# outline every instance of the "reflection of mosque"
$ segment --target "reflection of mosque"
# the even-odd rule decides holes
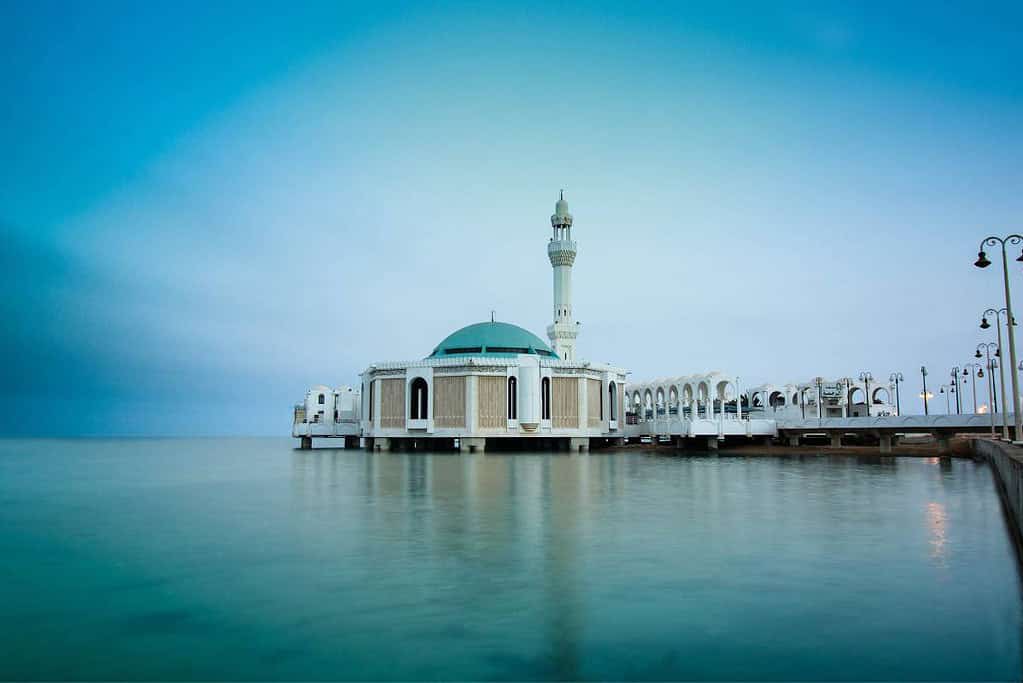
[[[459,457],[453,454],[400,454],[352,459],[344,450],[319,449],[311,451],[296,450],[293,459],[293,490],[300,506],[326,510],[341,502],[359,501],[360,529],[378,541],[414,547],[418,564],[447,566],[463,581],[461,590],[486,612],[500,614],[508,610],[502,585],[474,585],[489,573],[474,571],[478,563],[494,564],[507,569],[508,581],[514,584],[525,581],[542,587],[542,624],[538,624],[535,644],[504,644],[517,665],[562,680],[582,678],[579,648],[583,638],[586,581],[581,569],[581,540],[592,536],[592,505],[623,497],[623,461],[615,457]],[[407,572],[409,568],[384,566],[379,571]]]

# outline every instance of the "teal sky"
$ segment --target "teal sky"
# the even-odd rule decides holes
[[[928,364],[933,384],[993,335],[976,329],[981,309],[1001,303],[999,274],[970,267],[982,236],[1023,231],[1023,10],[1018,3],[683,3],[438,3],[386,4],[248,3],[21,3],[0,7],[0,150],[0,305],[6,328],[0,339],[0,434],[268,434],[288,431],[291,405],[310,383],[353,384],[369,362],[423,357],[451,330],[491,315],[542,333],[551,316],[551,273],[545,250],[556,192],[563,187],[576,221],[575,314],[583,325],[579,355],[628,367],[636,378],[722,369],[751,382],[903,371],[914,395],[919,365]],[[1023,307],[1021,269],[1011,274]]]

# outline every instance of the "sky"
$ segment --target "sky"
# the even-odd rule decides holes
[[[1023,7],[1018,3],[705,2],[701,3],[516,3],[113,3],[13,2],[0,5],[0,316],[0,435],[44,436],[286,434],[293,405],[311,384],[354,385],[370,362],[423,358],[453,329],[496,316],[542,335],[552,316],[552,277],[546,251],[553,205],[562,187],[575,219],[574,313],[581,324],[578,355],[628,368],[634,380],[718,370],[739,375],[744,384],[903,372],[903,412],[920,412],[919,367],[926,364],[932,391],[994,334],[976,326],[984,308],[1004,305],[1000,269],[972,267],[982,237],[1023,231]],[[1023,304],[1023,267],[1012,261],[1010,280]]]

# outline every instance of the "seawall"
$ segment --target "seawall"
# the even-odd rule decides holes
[[[1023,448],[985,438],[976,438],[971,440],[974,454],[985,459],[992,465],[998,489],[1004,504],[1008,510],[1009,522],[1019,547],[1023,550]]]

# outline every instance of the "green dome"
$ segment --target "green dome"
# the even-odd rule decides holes
[[[522,354],[530,354],[553,358],[559,358],[540,338],[521,327],[511,324],[499,322],[483,322],[464,327],[452,333],[436,346],[430,358],[458,356],[492,356],[507,357]]]

